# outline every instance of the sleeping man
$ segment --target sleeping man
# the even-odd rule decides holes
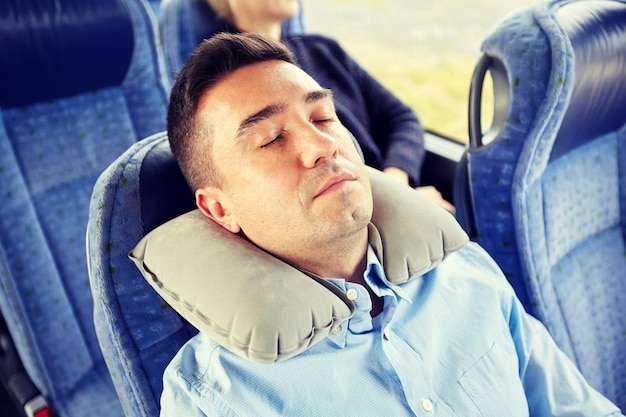
[[[332,94],[297,66],[290,52],[279,43],[252,34],[220,34],[201,44],[179,74],[172,91],[168,119],[168,132],[172,150],[195,195],[197,205],[206,220],[254,245],[303,276],[326,285],[329,296],[342,298],[352,307],[349,317],[333,326],[325,336],[295,352],[276,355],[277,360],[259,360],[258,350],[228,344],[202,330],[181,349],[165,371],[161,416],[426,416],[621,416],[619,409],[590,386],[569,359],[559,350],[542,324],[526,313],[498,267],[482,249],[472,242],[448,249],[444,261],[425,271],[410,268],[416,256],[422,256],[426,228],[439,220],[410,213],[372,220],[378,199],[371,186],[378,177],[363,165],[349,133],[337,119]],[[280,333],[273,345],[279,354],[290,338]],[[302,294],[304,301],[292,307],[296,312],[306,308],[307,294]],[[304,338],[314,336],[316,328],[303,332]],[[411,188],[398,184],[397,195]],[[235,320],[257,320],[254,314]],[[402,233],[416,227],[417,233]]]

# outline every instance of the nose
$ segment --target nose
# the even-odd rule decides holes
[[[307,168],[312,168],[325,159],[330,159],[337,156],[338,150],[338,140],[331,135],[321,131],[313,126],[309,126],[301,132],[299,144],[300,150],[300,157],[303,165]]]

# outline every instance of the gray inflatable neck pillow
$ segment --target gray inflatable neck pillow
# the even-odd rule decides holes
[[[355,307],[340,289],[323,279],[310,276],[292,267],[239,236],[231,233],[194,210],[167,222],[147,234],[129,254],[145,278],[170,306],[199,330],[227,349],[254,362],[273,363],[295,356],[326,337],[332,329],[351,317]],[[421,276],[439,264],[447,254],[467,244],[468,238],[452,215],[420,196],[416,191],[389,178],[380,171],[368,168],[372,186],[374,205],[372,222],[379,234],[370,232],[370,242],[383,266],[388,282],[397,285]]]

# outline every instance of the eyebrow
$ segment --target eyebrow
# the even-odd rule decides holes
[[[312,91],[306,94],[304,101],[307,103],[309,103],[329,98],[333,99],[333,94],[331,90],[329,89],[320,89],[322,90],[318,90]]]
[[[258,123],[280,113],[284,112],[287,108],[287,104],[282,103],[268,105],[262,109],[243,120],[238,127],[236,137],[240,137],[248,130]],[[333,97],[332,91],[328,89],[321,89],[308,92],[304,97],[304,103],[310,103]]]

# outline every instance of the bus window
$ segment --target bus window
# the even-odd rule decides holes
[[[437,1],[401,0],[316,0],[303,2],[306,30],[310,33],[320,33],[335,38],[358,62],[384,85],[415,110],[425,128],[464,143],[468,141],[467,103],[471,76],[480,55],[480,44],[497,22],[513,11],[536,2],[529,0],[441,0]],[[489,103],[491,90],[487,87],[484,92],[484,102]],[[491,111],[487,107],[483,112],[484,120],[488,118]],[[489,121],[484,121],[483,126],[489,127]]]

